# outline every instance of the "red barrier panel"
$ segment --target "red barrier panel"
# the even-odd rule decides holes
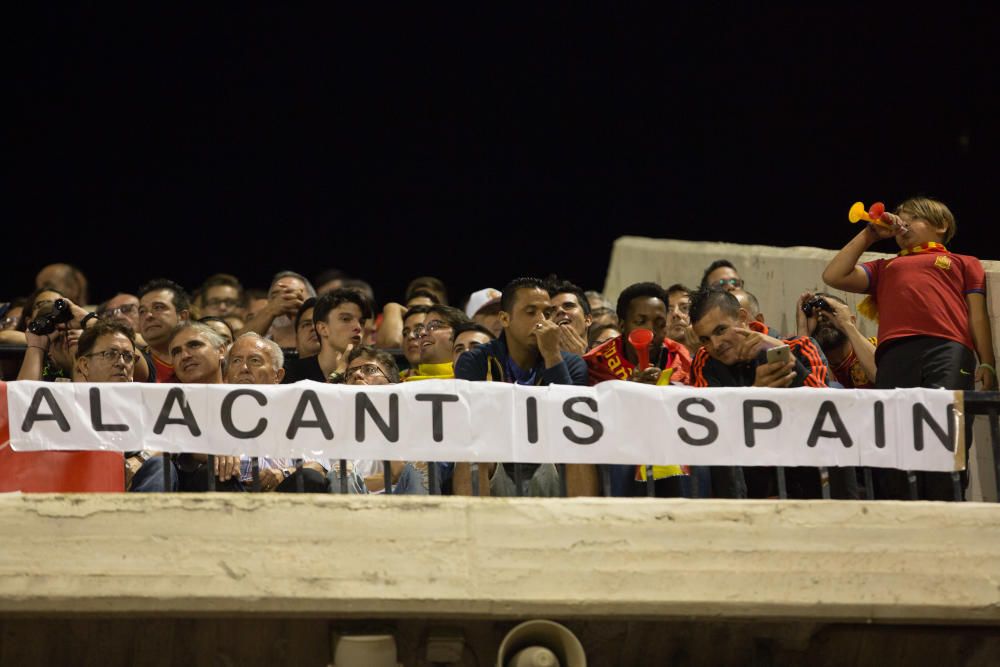
[[[10,426],[8,412],[6,383],[0,381],[0,492],[20,491],[29,492],[124,492],[124,456],[118,452],[83,452],[61,451],[37,452],[14,452],[9,445]]]

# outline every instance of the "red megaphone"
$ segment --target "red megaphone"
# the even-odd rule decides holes
[[[644,370],[650,365],[649,358],[649,346],[653,339],[654,335],[652,331],[648,329],[634,329],[628,336],[628,341],[636,351],[638,360],[637,370]]]

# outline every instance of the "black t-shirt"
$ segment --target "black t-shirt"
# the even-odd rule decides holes
[[[300,359],[287,359],[284,364],[285,374],[282,384],[294,383],[303,380],[313,380],[324,384],[327,380],[319,364],[318,355],[313,356]]]

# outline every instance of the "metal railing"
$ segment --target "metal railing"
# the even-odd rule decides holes
[[[964,395],[965,417],[965,434],[968,452],[971,447],[975,417],[986,416],[988,420],[996,490],[1000,499],[1000,392],[987,392],[967,391]],[[880,473],[870,468],[861,468],[857,481],[859,489],[864,489],[859,499],[872,500],[880,499],[876,489],[876,478]],[[961,472],[950,473],[952,501],[965,501],[966,478]],[[789,499],[786,468],[776,466],[773,470],[778,499]],[[529,464],[511,463],[515,495],[522,498],[525,494],[524,466]],[[831,500],[831,468],[814,468],[819,478],[820,497]],[[429,495],[440,495],[441,491],[437,463],[428,461],[427,479]],[[349,484],[348,460],[340,459],[336,479],[340,493],[348,494]],[[384,494],[393,495],[393,477],[391,460],[382,461]],[[910,500],[920,499],[918,478],[921,473],[905,471]],[[603,496],[612,496],[612,485],[608,466],[598,466],[600,473],[600,485]],[[652,464],[645,467],[646,497],[657,497],[656,481]],[[214,456],[210,455],[204,468],[209,492],[217,489],[214,471]],[[251,491],[261,491],[259,458],[253,457],[251,461],[252,478]],[[566,464],[557,464],[560,497],[568,497]],[[173,468],[168,459],[169,454],[164,454],[164,488],[171,489]],[[303,460],[296,459],[296,492],[304,492]],[[707,497],[702,490],[696,488],[690,497]],[[482,489],[473,481],[474,495],[483,495]],[[478,476],[474,466],[471,472],[473,480]],[[931,473],[939,475],[949,475],[949,473]]]

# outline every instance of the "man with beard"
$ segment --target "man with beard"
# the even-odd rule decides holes
[[[796,305],[798,335],[812,337],[823,351],[838,382],[845,388],[874,388],[876,373],[875,353],[877,338],[866,338],[856,326],[857,320],[843,300],[830,294],[803,292]]]
[[[315,356],[299,360],[294,364],[286,364],[284,383],[292,383],[307,379],[319,382],[343,382],[349,353],[361,345],[365,321],[374,317],[371,301],[355,290],[340,288],[319,297],[313,311],[314,326],[320,341],[320,352]]]
[[[588,329],[592,322],[590,305],[582,289],[567,281],[552,280],[546,286],[550,296],[552,304],[555,309],[552,319],[560,328],[560,350],[583,356],[588,350]]]
[[[160,383],[175,382],[175,375],[168,349],[169,336],[175,327],[189,319],[190,307],[189,297],[182,287],[173,281],[162,279],[156,279],[142,286],[138,291],[140,333],[147,344],[154,365],[156,381]]]

